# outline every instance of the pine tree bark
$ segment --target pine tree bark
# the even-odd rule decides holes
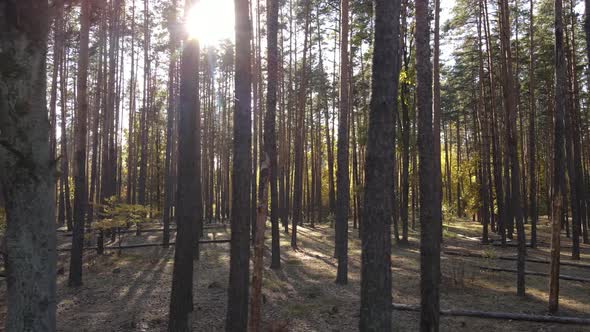
[[[440,64],[440,4],[441,0],[434,0],[434,43],[433,66],[433,138],[434,160],[434,179],[437,197],[435,201],[435,208],[441,216],[440,238],[442,242],[442,185],[441,162],[441,149],[440,142],[441,120],[441,103]]]
[[[308,63],[307,65],[309,42],[310,8],[310,0],[305,0],[304,7],[305,22],[304,35],[304,45],[299,87],[296,106],[297,110],[295,115],[296,121],[295,131],[294,158],[293,198],[293,206],[291,248],[298,249],[297,240],[297,226],[302,223],[303,203],[304,155],[304,135],[305,114],[308,86]]]
[[[551,253],[549,291],[549,311],[554,312],[558,311],[559,291],[560,249],[560,241],[561,223],[564,207],[563,203],[564,199],[565,171],[564,129],[566,94],[566,66],[564,50],[563,17],[562,0],[554,0],[555,53],[555,97],[553,145],[554,146],[552,184],[553,189],[552,202],[552,218]]]
[[[337,151],[337,173],[336,171],[337,182],[335,232],[335,245],[338,264],[337,270],[336,283],[341,284],[347,284],[348,280],[348,219],[350,203],[349,151],[349,137],[348,133],[349,107],[349,62],[348,42],[349,22],[349,0],[341,0],[340,5],[340,17],[341,27],[340,34],[341,38],[340,57],[340,88],[338,136]]]
[[[536,114],[535,85],[534,72],[535,55],[534,48],[534,7],[534,1],[530,0],[530,25],[529,36],[530,40],[529,45],[530,64],[529,71],[529,131],[528,136],[529,172],[528,176],[529,180],[529,205],[531,221],[531,248],[536,248],[537,240],[537,225],[538,221],[537,200],[536,150],[536,128],[535,130]]]
[[[437,207],[437,186],[435,182],[435,160],[432,115],[432,65],[430,61],[430,22],[428,16],[428,0],[417,0],[415,5],[416,15],[416,28],[415,32],[416,44],[417,109],[418,113],[418,141],[420,190],[420,223],[421,229],[420,254],[421,278],[420,282],[421,294],[421,312],[420,327],[421,331],[438,331],[439,325],[439,297],[440,269],[441,212]]]
[[[277,157],[276,124],[277,93],[279,88],[278,83],[279,77],[278,73],[279,69],[278,55],[278,33],[279,27],[278,22],[279,8],[279,4],[278,0],[267,0],[267,68],[268,74],[267,97],[266,101],[267,111],[264,126],[264,140],[265,150],[270,160],[270,175],[269,179],[271,204],[270,206],[271,212],[272,254],[270,267],[274,269],[280,268],[280,245],[279,222],[279,197],[277,187],[278,172]]]
[[[47,1],[25,0],[0,2],[0,55],[2,62],[0,69],[0,172],[7,218],[7,227],[5,236],[6,262],[6,302],[10,304],[7,309],[5,327],[7,331],[56,331],[56,240],[54,212],[55,206],[55,163],[50,153],[49,135],[50,131],[46,101],[46,61],[49,8]]]
[[[399,63],[400,1],[376,0],[374,4],[375,21],[374,44],[368,136],[366,148],[364,201],[364,221],[361,234],[362,244],[361,277],[361,303],[359,327],[361,331],[389,331],[393,330],[391,305],[392,301],[391,254],[391,222],[393,215],[392,207],[394,158],[394,142],[392,138],[397,99],[399,72]]]
[[[501,17],[501,27],[502,63],[504,105],[506,111],[505,118],[507,138],[506,139],[506,144],[508,156],[505,161],[509,166],[510,177],[506,171],[505,177],[510,180],[507,184],[510,188],[510,200],[511,204],[508,209],[507,218],[508,224],[511,225],[514,219],[516,223],[518,244],[517,277],[517,295],[521,296],[525,296],[525,268],[526,246],[520,189],[520,167],[517,152],[516,107],[516,101],[514,84],[514,77],[512,73],[512,58],[510,40],[510,31],[509,8],[507,0],[502,0],[500,13]]]
[[[262,283],[263,275],[263,260],[265,225],[268,213],[269,184],[271,193],[272,253],[272,268],[280,268],[279,235],[277,209],[276,174],[276,150],[275,125],[277,94],[277,57],[278,5],[278,0],[267,0],[267,23],[268,33],[267,37],[268,71],[268,87],[266,105],[267,105],[264,123],[264,139],[260,162],[260,175],[258,193],[258,200],[256,220],[256,230],[254,240],[254,249],[251,298],[250,299],[250,312],[249,331],[261,331]]]
[[[200,135],[199,125],[200,119],[199,86],[199,72],[200,50],[198,40],[185,38],[182,52],[179,105],[179,122],[178,155],[183,157],[178,159],[178,191],[176,221],[177,219],[177,231],[172,284],[168,330],[172,332],[192,331],[193,297],[193,260],[196,254],[195,247],[198,240],[198,227],[202,213],[200,177],[199,139]],[[195,0],[186,0],[186,13]]]
[[[251,70],[250,23],[248,16],[249,0],[234,0],[236,21],[235,26],[235,101],[234,116],[232,194],[230,269],[226,322],[226,331],[245,331],[248,323],[249,264],[250,254],[249,250],[250,200],[251,151],[252,136],[251,129],[251,90],[252,74]]]
[[[166,134],[165,169],[164,173],[165,179],[165,194],[163,216],[163,242],[166,248],[170,241],[170,223],[174,196],[173,191],[174,189],[173,182],[172,153],[174,146],[173,125],[175,120],[176,102],[175,76],[176,70],[176,50],[178,46],[176,28],[176,13],[177,1],[173,0],[171,6],[171,11],[168,24],[168,29],[170,36],[170,60],[168,76],[168,108]]]
[[[76,116],[76,124],[74,129],[76,142],[75,146],[74,167],[75,171],[74,182],[75,187],[74,206],[74,223],[68,285],[76,287],[82,285],[82,265],[84,234],[87,200],[86,156],[88,100],[87,91],[89,50],[88,48],[91,11],[91,5],[90,0],[83,0],[81,4],[82,7],[80,17],[80,49],[78,61],[77,96],[77,102],[78,110]]]

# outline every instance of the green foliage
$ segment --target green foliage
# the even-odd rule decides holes
[[[150,216],[154,216],[149,206],[135,205],[119,203],[115,196],[106,199],[105,204],[97,206],[98,222],[93,223],[93,227],[98,230],[106,230],[116,228],[127,228],[132,225],[139,227],[140,224],[150,221]]]
[[[445,225],[443,225],[443,238],[448,239],[457,238],[457,234],[449,230],[449,227]]]
[[[497,254],[494,248],[485,248],[483,251],[482,256],[485,258],[491,259],[495,259],[497,256]]]

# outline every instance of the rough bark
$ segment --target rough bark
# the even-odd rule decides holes
[[[554,51],[555,57],[555,98],[553,126],[553,170],[552,179],[553,194],[552,201],[552,216],[551,257],[549,291],[549,312],[555,312],[558,310],[559,288],[560,252],[560,242],[561,220],[564,208],[563,203],[564,199],[565,170],[564,129],[566,93],[566,67],[564,49],[564,41],[562,11],[562,0],[554,0],[554,6],[555,10],[554,15],[555,41],[555,47]]]
[[[441,216],[440,220],[441,224],[440,230],[441,230],[440,236],[442,242],[442,185],[441,162],[441,149],[440,142],[441,120],[441,100],[440,69],[440,4],[441,0],[434,0],[434,41],[433,64],[433,128],[434,169],[433,179],[435,183],[435,194],[437,194],[437,198],[435,200],[435,208]]]
[[[304,148],[304,134],[305,114],[308,85],[308,66],[307,61],[308,57],[309,37],[308,38],[310,15],[310,0],[305,0],[305,13],[304,44],[299,89],[297,99],[296,124],[295,128],[294,161],[293,196],[293,208],[291,245],[293,249],[297,249],[297,225],[302,224],[303,200],[303,180],[304,174],[303,170]]]
[[[176,250],[175,248],[173,275],[168,330],[172,332],[192,330],[193,299],[193,260],[195,256],[195,246],[198,239],[197,230],[202,213],[199,170],[200,162],[198,155],[200,134],[199,129],[200,116],[199,91],[199,66],[200,48],[197,39],[185,39],[182,52],[179,105],[179,122],[178,155],[183,157],[178,159],[178,193],[176,217],[177,223]],[[195,1],[187,0],[186,5],[187,9]]]
[[[530,0],[530,29],[529,33],[530,37],[529,50],[530,57],[529,78],[529,136],[528,140],[529,168],[529,172],[528,176],[529,180],[529,205],[531,221],[531,248],[535,248],[537,241],[537,225],[538,221],[537,200],[536,158],[536,151],[535,122],[536,112],[534,66],[535,61],[534,46],[534,15],[533,11],[534,7],[534,1]]]
[[[166,136],[165,169],[164,173],[165,179],[165,192],[163,216],[163,225],[164,229],[163,236],[163,242],[166,247],[170,240],[170,224],[174,195],[173,191],[174,189],[173,182],[172,151],[174,148],[174,142],[173,127],[175,119],[176,103],[175,75],[177,62],[176,61],[177,38],[176,27],[176,9],[177,1],[173,0],[171,6],[172,10],[168,24],[168,29],[170,36],[170,60],[168,76],[168,104],[167,117]]]
[[[32,0],[12,0],[0,2],[0,95],[0,177],[7,217],[7,227],[5,237],[6,280],[7,284],[6,299],[8,306],[5,324],[6,331],[56,331],[56,242],[54,212],[54,186],[55,174],[54,161],[50,155],[49,136],[50,131],[46,101],[46,58],[49,9],[47,2]]]
[[[392,300],[391,257],[391,233],[393,182],[394,143],[391,137],[393,132],[394,117],[396,110],[399,73],[399,34],[400,1],[376,0],[374,4],[375,21],[374,44],[368,136],[366,148],[364,201],[364,223],[362,227],[361,303],[359,327],[361,331],[392,331],[392,316],[390,308]]]
[[[251,151],[252,134],[251,129],[251,86],[252,76],[251,69],[250,30],[250,22],[248,16],[249,0],[234,0],[236,21],[235,28],[236,33],[235,58],[235,92],[234,125],[232,192],[230,267],[228,294],[228,305],[226,319],[226,331],[243,331],[247,329],[248,315],[249,250],[250,198]]]
[[[421,331],[438,331],[439,325],[439,303],[441,219],[441,212],[437,207],[437,186],[434,173],[436,165],[435,160],[432,115],[432,65],[430,61],[430,24],[428,16],[428,0],[416,0],[416,29],[415,33],[416,43],[417,108],[418,114],[418,141],[420,190],[420,224],[421,228],[420,251],[421,278],[420,282],[421,296],[421,312],[420,327]]]
[[[72,253],[70,259],[69,286],[80,286],[82,283],[82,265],[84,234],[87,201],[86,156],[88,99],[87,92],[89,49],[88,50],[91,9],[91,5],[90,0],[84,0],[82,4],[80,19],[81,26],[80,31],[80,49],[78,61],[77,96],[77,102],[78,110],[76,116],[76,124],[74,129],[76,142],[75,146],[74,167],[75,172],[74,181],[75,190],[74,203],[74,220],[72,242]]]
[[[268,76],[267,95],[267,111],[264,126],[264,140],[265,150],[270,160],[270,175],[269,179],[271,204],[270,209],[272,241],[272,254],[270,267],[276,269],[280,268],[280,250],[279,217],[279,198],[277,188],[277,163],[276,120],[277,97],[278,85],[278,55],[278,23],[279,5],[278,0],[267,0],[267,63]]]
[[[336,281],[339,284],[347,284],[348,280],[348,219],[350,203],[349,151],[349,132],[348,128],[349,124],[349,61],[348,43],[349,21],[349,0],[341,0],[340,5],[340,34],[341,38],[340,57],[340,86],[339,115],[338,131],[337,154],[337,170],[336,174],[337,182],[335,232],[335,246],[338,263]]]
[[[510,40],[510,31],[509,8],[507,0],[502,0],[500,13],[502,30],[501,35],[503,74],[503,84],[504,106],[506,111],[505,118],[507,137],[506,142],[508,157],[506,160],[510,167],[510,182],[506,182],[510,189],[510,200],[511,204],[508,210],[507,217],[508,222],[511,226],[513,218],[516,223],[518,244],[519,242],[517,268],[519,272],[517,278],[517,295],[521,296],[525,296],[525,266],[526,246],[524,230],[524,224],[522,211],[520,179],[520,167],[517,154],[517,143],[516,117],[517,109],[515,92],[515,79],[512,73],[512,58]],[[504,174],[508,179],[508,171]]]

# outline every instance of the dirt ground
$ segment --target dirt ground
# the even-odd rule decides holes
[[[85,253],[84,286],[73,289],[67,287],[68,254],[61,252],[59,258],[58,293],[58,331],[166,331],[173,262],[173,248],[148,247],[107,252],[105,256],[96,256],[91,250]],[[299,252],[290,249],[290,236],[281,232],[281,245],[282,269],[275,271],[265,268],[263,318],[266,326],[281,327],[288,331],[358,331],[360,280],[360,241],[356,230],[350,229],[349,284],[345,286],[335,285],[336,261],[333,257],[334,248],[333,230],[327,225],[320,225],[313,229],[306,226],[298,228]],[[548,277],[526,276],[527,296],[523,298],[516,297],[516,273],[487,271],[481,267],[516,268],[516,262],[496,259],[501,256],[516,256],[516,248],[479,244],[480,224],[464,220],[445,225],[443,251],[477,254],[487,258],[479,258],[442,254],[441,308],[546,314],[548,291]],[[222,331],[224,326],[229,265],[229,243],[203,244],[200,259],[195,266],[195,310],[194,331]],[[410,230],[410,245],[402,247],[393,245],[393,298],[395,303],[419,304],[419,266],[418,233]],[[441,331],[590,331],[590,327],[580,326],[456,317],[441,317]],[[590,283],[562,280],[560,291],[560,315],[590,317]],[[528,249],[528,258],[548,259],[549,228],[546,219],[542,219],[539,229],[539,249]],[[396,331],[418,331],[418,313],[395,311],[393,320]],[[145,233],[140,236],[126,234],[123,244],[158,243],[161,237],[160,233]],[[590,268],[562,266],[561,274],[590,279]],[[229,228],[215,227],[206,229],[208,239],[229,239]],[[5,285],[3,281],[0,286],[0,322],[6,314]],[[549,265],[527,262],[526,271],[548,272]],[[590,264],[590,246],[583,244],[581,263]],[[71,238],[59,234],[60,247],[67,247]],[[562,249],[563,261],[569,261],[569,249]],[[567,246],[572,243],[563,236],[562,245]]]

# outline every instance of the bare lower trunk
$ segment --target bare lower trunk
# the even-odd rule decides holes
[[[418,0],[416,4],[416,65],[417,87],[418,133],[418,137],[420,192],[420,223],[421,227],[420,250],[420,260],[421,272],[420,276],[421,302],[421,312],[420,323],[421,331],[438,331],[439,325],[439,295],[440,269],[441,211],[437,209],[438,189],[435,180],[435,160],[432,119],[432,65],[430,61],[430,54],[429,35],[430,24],[428,16],[428,0]],[[458,212],[461,213],[460,197],[458,192]]]
[[[361,290],[361,303],[359,327],[361,331],[389,331],[393,330],[391,307],[392,300],[391,253],[391,233],[393,182],[394,142],[392,138],[397,99],[399,72],[399,31],[400,1],[378,0],[375,2],[375,25],[371,93],[368,134],[366,149],[364,200],[363,209],[364,215],[361,235],[362,243]]]
[[[2,59],[0,70],[0,142],[0,179],[3,189],[7,216],[6,243],[6,273],[7,291],[6,300],[9,304],[5,324],[6,331],[56,331],[56,247],[54,209],[54,183],[55,175],[54,162],[50,156],[49,137],[50,130],[46,105],[46,48],[49,12],[47,2],[32,0],[0,2],[0,52]]]
[[[554,122],[554,134],[553,177],[552,218],[551,255],[550,272],[549,295],[549,311],[554,312],[558,311],[559,289],[560,249],[561,218],[564,208],[565,163],[564,138],[565,105],[566,91],[566,67],[563,43],[564,39],[563,32],[562,9],[562,0],[555,0],[555,51],[555,99]]]

